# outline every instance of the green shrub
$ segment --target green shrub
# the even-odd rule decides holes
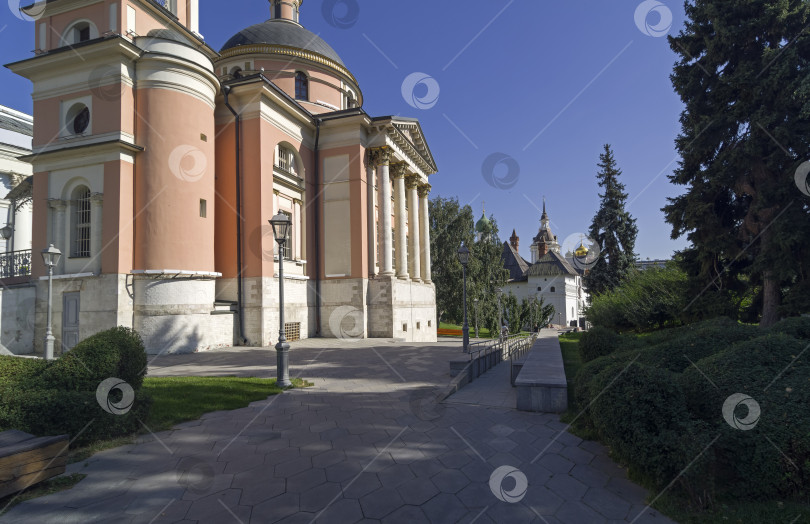
[[[28,358],[0,355],[0,388],[8,384],[14,384],[39,376],[48,366],[48,362],[41,359]]]
[[[801,340],[810,340],[810,317],[789,317],[778,322],[769,328],[768,333],[781,333],[789,335]]]
[[[37,435],[70,434],[73,446],[133,433],[141,427],[138,419],[145,420],[151,403],[148,396],[140,391],[147,366],[147,358],[141,338],[132,329],[117,327],[96,334],[82,341],[54,362],[14,358],[10,361],[0,358],[0,430],[17,429]],[[126,382],[135,391],[135,400],[130,412],[120,415],[111,414],[102,407],[96,396],[96,390],[103,381],[110,378],[116,378]],[[109,395],[113,402],[120,400],[121,391],[115,390]]]
[[[680,376],[689,411],[710,426],[710,432],[721,435],[708,456],[712,461],[717,485],[726,493],[741,497],[760,499],[779,497],[806,498],[810,492],[810,412],[807,407],[810,403],[810,364],[806,355],[799,358],[808,343],[783,334],[771,334],[733,345],[721,352],[697,362],[697,369],[689,368]],[[748,395],[756,401],[761,410],[761,417],[754,428],[745,431],[733,428],[723,417],[723,406],[729,396],[737,393]],[[734,413],[739,417],[746,417],[745,408],[739,407]]]
[[[79,342],[72,350],[64,354],[39,377],[37,387],[45,389],[59,389],[75,391],[94,391],[101,381],[113,377],[124,380],[137,390],[141,387],[146,371],[147,359],[143,343],[139,335],[129,328],[117,327],[95,334]]]
[[[643,331],[681,322],[686,303],[686,274],[672,262],[663,268],[652,268],[642,271],[634,271],[629,274],[625,281],[611,291],[592,297],[591,304],[585,312],[587,319],[594,325],[621,331],[630,330]]]
[[[583,428],[592,428],[593,424],[590,418],[590,412],[589,405],[594,398],[601,392],[597,389],[592,389],[592,384],[597,387],[592,380],[598,375],[607,368],[615,364],[620,363],[625,366],[637,356],[637,352],[629,351],[631,352],[618,352],[592,360],[584,364],[573,379],[574,399],[576,405],[576,409],[582,412],[576,422],[577,427]],[[616,372],[618,376],[620,370]]]
[[[671,330],[666,340],[650,346],[643,350],[639,361],[645,364],[659,367],[672,371],[681,372],[699,360],[722,351],[731,344],[752,339],[762,334],[761,330],[755,326],[741,324],[727,318],[717,318]]]
[[[622,339],[619,335],[609,329],[603,327],[595,326],[583,334],[579,343],[579,351],[583,364],[596,358],[607,355],[619,349]]]
[[[693,420],[686,409],[685,396],[676,379],[677,375],[669,371],[633,362],[629,364],[618,362],[605,368],[592,380],[591,389],[598,389],[601,393],[594,401],[589,415],[602,441],[610,447],[615,458],[627,464],[633,475],[649,482],[659,489],[665,486],[680,473],[711,439],[703,429],[704,425]],[[615,379],[621,372],[621,378]]]
[[[0,404],[0,430],[17,429],[39,436],[69,434],[71,441],[71,447],[81,446],[100,440],[132,434],[141,428],[139,420],[146,420],[151,402],[146,392],[137,391],[131,411],[122,415],[110,414],[102,408],[96,398],[96,391],[63,391],[51,389],[22,390],[9,388],[2,392],[3,398]]]

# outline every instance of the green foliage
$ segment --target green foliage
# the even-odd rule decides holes
[[[767,332],[755,326],[743,325],[729,319],[715,319],[637,337],[621,335],[618,350],[584,364],[574,379],[575,405],[583,412],[576,422],[577,428],[594,435],[610,447],[615,457],[627,464],[632,475],[659,490],[678,478],[670,490],[702,505],[712,501],[732,499],[761,500],[772,499],[806,501],[810,495],[810,414],[805,407],[810,403],[810,362],[803,354],[808,342],[786,334],[808,336],[810,323],[807,319],[787,319]],[[735,429],[724,417],[724,402],[735,393],[750,395],[761,407],[761,419],[749,430]],[[739,419],[748,416],[744,406],[733,411]],[[584,334],[579,345],[588,339]]]
[[[6,385],[28,380],[38,376],[48,367],[48,362],[44,360],[31,358],[25,358],[13,356],[0,355],[0,389]]]
[[[684,308],[687,303],[687,297],[684,286],[687,280],[686,274],[673,263],[669,263],[665,268],[654,267],[643,271],[631,270],[622,284],[600,295],[591,297],[591,303],[584,313],[591,324],[619,331],[631,330],[644,331],[682,322]]]
[[[799,339],[810,341],[810,317],[790,317],[779,322],[770,327],[768,331],[770,333],[781,333],[789,335]]]
[[[782,334],[772,334],[729,346],[724,350],[697,363],[697,367],[684,370],[682,381],[689,410],[693,416],[707,422],[710,433],[721,434],[708,457],[716,474],[715,487],[725,493],[763,499],[778,497],[807,498],[810,490],[810,417],[807,407],[810,402],[810,393],[806,386],[810,380],[810,362],[806,357],[795,360],[807,346],[807,342]],[[722,417],[722,408],[727,398],[734,393],[749,395],[761,408],[761,416],[756,426],[746,432],[733,428]],[[735,417],[745,418],[748,412],[741,406],[734,410]],[[716,388],[709,384],[708,379],[715,383]]]
[[[64,354],[49,367],[41,376],[38,382],[46,384],[49,388],[79,391],[95,390],[101,380],[112,377],[124,380],[135,389],[139,389],[146,373],[147,359],[143,343],[139,335],[131,329],[123,327],[116,327],[95,334],[81,341],[70,351]]]
[[[607,355],[615,351],[620,347],[621,341],[621,337],[611,330],[600,326],[595,326],[583,334],[580,340],[579,346],[579,350],[582,361],[587,363],[599,357]]]
[[[470,249],[470,260],[467,270],[467,296],[468,318],[472,318],[476,297],[479,302],[479,324],[488,327],[497,327],[497,289],[505,284],[508,274],[504,268],[500,257],[502,248],[498,235],[497,223],[494,217],[489,217],[488,233],[476,241],[473,213],[469,205],[461,206],[456,198],[435,197],[429,201],[432,278],[436,286],[437,316],[440,321],[463,323],[463,271],[456,254],[462,242]]]
[[[675,142],[681,161],[669,180],[682,187],[663,209],[674,239],[686,235],[692,245],[683,254],[690,280],[690,296],[700,298],[690,309],[736,316],[736,311],[726,310],[740,290],[741,277],[748,277],[748,286],[762,286],[758,309],[763,326],[777,321],[781,295],[786,294],[787,313],[800,313],[807,304],[807,294],[791,293],[795,286],[808,286],[810,219],[808,200],[799,191],[793,178],[797,168],[810,154],[810,83],[806,74],[810,65],[810,34],[805,30],[810,20],[810,2],[795,0],[757,0],[724,4],[713,0],[697,0],[685,3],[686,20],[684,29],[676,36],[669,37],[670,48],[679,56],[671,77],[674,88],[685,106],[680,118],[681,131]]]
[[[147,364],[144,346],[139,336],[132,329],[117,327],[96,334],[82,341],[71,350],[52,362],[8,357],[18,362],[12,362],[0,357],[0,430],[17,429],[37,435],[69,434],[74,446],[128,434],[140,429],[139,420],[145,420],[151,404],[149,396],[140,391]],[[115,415],[103,410],[96,396],[96,391],[101,382],[109,378],[117,378],[125,381],[135,392],[135,401],[130,411],[122,415]],[[113,402],[120,400],[120,390],[112,390],[109,400]]]
[[[646,348],[642,353],[639,361],[646,364],[676,372],[681,372],[703,358],[710,356],[735,343],[752,339],[763,334],[761,329],[756,326],[741,324],[727,318],[719,318],[685,326],[677,331],[677,336],[672,336]]]
[[[100,406],[97,400],[95,391],[66,391],[55,389],[26,389],[4,388],[0,402],[0,430],[17,429],[39,436],[68,434],[71,440],[71,447],[85,445],[96,441],[133,433],[142,428],[138,420],[145,420],[152,400],[144,393],[137,390],[132,409],[124,415],[117,415],[106,412]]]
[[[620,285],[634,267],[635,254],[634,249],[638,230],[634,219],[625,209],[627,198],[624,185],[618,180],[622,173],[618,168],[610,145],[606,144],[597,167],[601,168],[597,175],[598,184],[605,192],[600,194],[600,207],[593,219],[589,232],[590,239],[596,242],[602,251],[599,258],[584,278],[584,285],[593,296],[600,295]]]

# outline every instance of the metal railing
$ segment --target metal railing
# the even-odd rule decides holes
[[[468,375],[471,382],[504,360],[510,360],[510,379],[511,377],[511,361],[515,353],[523,354],[531,347],[537,337],[537,333],[524,333],[506,337],[506,338],[487,340],[469,344],[469,370]]]
[[[514,384],[515,377],[514,374],[514,361],[522,359],[526,356],[539,335],[536,333],[532,333],[531,337],[526,338],[522,340],[510,351],[509,356],[510,384]]]
[[[32,250],[23,250],[21,251],[4,253],[0,254],[0,278],[26,276],[31,274],[31,262]]]

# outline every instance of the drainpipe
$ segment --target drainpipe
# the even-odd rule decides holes
[[[239,312],[238,337],[239,342],[243,345],[247,345],[247,340],[244,335],[244,314],[243,291],[243,255],[242,220],[241,187],[240,136],[241,120],[239,115],[228,102],[229,94],[231,90],[231,86],[223,86],[222,89],[224,96],[224,103],[233,115],[235,119],[235,146],[236,168],[236,197],[237,219],[237,263],[238,267],[237,280],[237,304]]]
[[[315,201],[315,243],[316,291],[315,295],[316,303],[316,337],[321,335],[321,273],[320,275],[321,260],[320,245],[322,237],[321,233],[320,214],[320,196],[321,190],[319,186],[323,186],[321,179],[319,153],[319,144],[320,130],[322,118],[315,117],[316,133],[314,151],[315,162],[314,171],[314,178],[316,182]]]

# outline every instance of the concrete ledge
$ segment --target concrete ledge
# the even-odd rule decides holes
[[[542,334],[532,347],[525,359],[520,371],[515,380],[515,386],[517,390],[517,409],[524,411],[561,413],[567,410],[567,385],[560,345],[555,331]]]

